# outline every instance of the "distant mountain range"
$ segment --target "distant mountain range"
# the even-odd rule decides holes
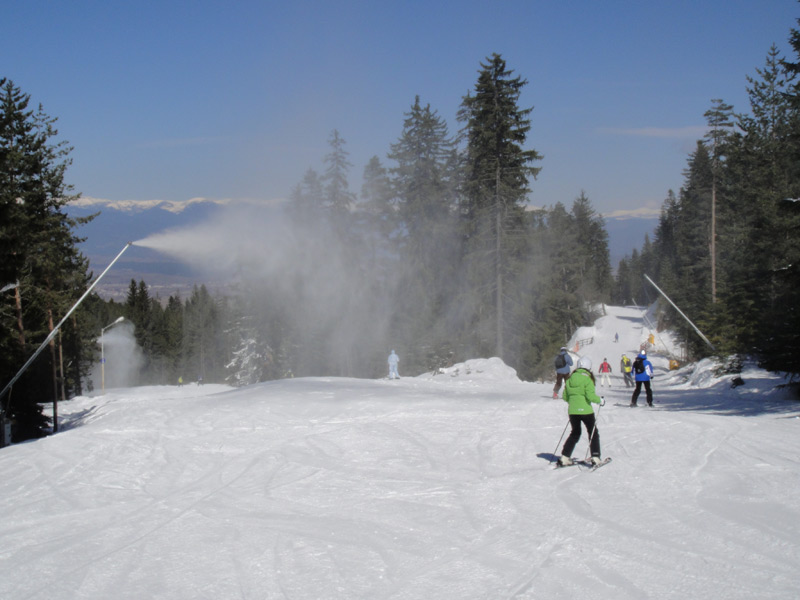
[[[129,242],[134,242],[163,231],[207,222],[232,201],[195,198],[183,202],[165,201],[113,201],[90,198],[82,198],[66,207],[71,217],[83,217],[100,212],[94,220],[78,229],[78,235],[87,239],[80,246],[89,261],[96,277]],[[222,284],[206,281],[186,264],[147,248],[131,246],[98,285],[97,291],[104,297],[124,302],[131,280],[143,280],[148,284],[152,296],[158,295],[163,301],[177,292],[186,299],[194,285],[205,284],[212,293]],[[634,248],[641,249],[646,233],[652,237],[658,221],[659,212],[646,209],[635,211],[619,211],[604,215],[608,235],[612,267],[616,268],[620,259],[631,253]]]

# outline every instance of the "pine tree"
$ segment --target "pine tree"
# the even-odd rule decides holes
[[[288,208],[289,215],[298,223],[308,223],[320,218],[324,204],[324,198],[323,183],[317,172],[313,169],[309,168],[306,172],[301,183],[298,184],[292,191],[290,195],[291,202]]]
[[[752,118],[741,120],[750,166],[743,175],[748,181],[749,200],[757,208],[749,244],[763,253],[760,289],[764,292],[756,301],[760,311],[759,330],[762,343],[758,345],[768,367],[800,373],[800,312],[797,308],[800,298],[800,216],[795,199],[800,196],[800,81],[796,64],[780,59],[774,46],[769,52],[765,69],[756,71],[761,79],[748,78]],[[800,39],[796,30],[792,30],[790,40],[796,55],[800,58]]]
[[[445,340],[453,341],[446,331],[448,327],[445,311],[454,287],[454,278],[458,261],[458,241],[455,234],[455,191],[452,186],[454,177],[451,173],[454,144],[449,135],[447,125],[429,105],[422,106],[418,96],[405,118],[400,139],[392,145],[388,158],[397,165],[390,169],[391,181],[398,219],[398,249],[397,288],[392,329],[402,333],[392,342],[394,346],[415,346],[420,349],[405,362],[407,368],[427,369],[428,357],[441,353]],[[420,358],[420,365],[414,362],[415,358]]]
[[[602,217],[597,214],[584,191],[573,203],[572,212],[576,229],[576,240],[581,252],[581,270],[585,288],[584,295],[587,300],[599,300],[605,302],[609,300],[612,281],[607,232]]]
[[[370,272],[376,277],[385,278],[387,273],[380,273],[380,259],[392,256],[397,252],[395,241],[400,234],[400,222],[395,205],[391,182],[388,171],[381,163],[377,156],[373,156],[364,169],[360,203],[362,219],[361,225],[365,233],[369,250],[369,256]]]
[[[370,230],[385,240],[389,240],[398,227],[393,201],[393,195],[390,178],[387,169],[382,165],[380,159],[374,155],[368,162],[364,169],[363,180],[360,197],[363,211],[368,217]]]
[[[70,219],[62,210],[73,197],[72,188],[65,181],[71,149],[65,141],[56,142],[55,119],[45,114],[41,106],[36,110],[29,109],[30,98],[9,80],[0,78],[0,286],[13,285],[2,295],[4,321],[0,327],[0,381],[9,381],[86,288],[88,262],[76,248],[81,239],[74,234],[74,228],[94,218]],[[42,415],[39,403],[56,399],[66,392],[59,388],[67,379],[57,370],[55,338],[50,352],[43,353],[2,401],[7,416],[15,420],[15,439],[19,440],[42,435],[46,432],[47,419]],[[65,333],[74,337],[67,349],[75,349],[74,336],[86,336],[87,330],[74,326],[74,322],[64,324]],[[85,368],[86,357],[79,355],[67,355],[66,362],[77,360],[81,363],[76,373],[80,374]],[[80,383],[72,381],[73,386],[80,387]]]
[[[392,147],[388,157],[398,164],[391,171],[391,179],[398,206],[399,215],[405,226],[412,247],[422,244],[423,250],[431,243],[430,237],[436,233],[436,229],[447,225],[447,221],[452,213],[454,194],[448,185],[449,158],[454,148],[454,142],[449,138],[447,125],[429,105],[422,107],[418,96],[406,117],[401,137]]]
[[[724,156],[725,143],[733,125],[732,119],[733,106],[724,103],[721,99],[713,99],[712,108],[706,111],[705,115],[709,129],[706,138],[709,142],[712,161],[712,176],[710,248],[711,281],[712,304],[717,302],[717,256],[716,251],[717,229],[717,181],[719,177],[720,163]]]
[[[520,94],[527,81],[513,75],[500,55],[494,53],[481,67],[473,95],[469,93],[463,100],[458,119],[466,124],[462,133],[466,142],[463,190],[460,213],[465,225],[464,234],[467,239],[467,262],[469,293],[473,313],[469,325],[479,332],[478,350],[488,350],[501,357],[505,356],[505,334],[513,325],[506,320],[505,310],[508,303],[505,289],[523,255],[520,251],[525,244],[523,203],[529,190],[529,178],[536,176],[539,170],[530,164],[542,158],[536,151],[523,149],[530,127],[529,116],[533,108],[521,109],[518,105]],[[486,318],[487,313],[491,315],[491,322]]]
[[[227,353],[221,343],[222,339],[223,319],[220,313],[217,301],[211,297],[205,285],[194,286],[190,298],[186,301],[184,310],[185,314],[183,342],[184,346],[183,350],[189,377],[196,376],[195,380],[199,382],[220,381],[224,379],[226,365],[228,364]]]
[[[345,141],[335,129],[328,140],[331,150],[325,158],[326,169],[321,181],[324,188],[324,194],[325,204],[338,220],[344,217],[351,208],[355,200],[354,194],[349,189],[347,176],[349,169],[352,165],[348,159],[349,153],[344,149]]]
[[[176,294],[168,298],[167,304],[164,310],[163,319],[164,328],[162,334],[165,342],[164,357],[166,362],[167,380],[172,383],[177,382],[179,377],[183,377],[184,368],[181,351],[183,343],[184,310],[180,295]]]
[[[695,152],[691,155],[688,168],[685,173],[685,184],[679,195],[679,203],[681,215],[676,233],[676,249],[678,261],[678,270],[681,274],[680,286],[675,301],[688,314],[698,315],[704,313],[711,301],[710,228],[711,216],[712,162],[708,149],[702,142],[698,142]]]

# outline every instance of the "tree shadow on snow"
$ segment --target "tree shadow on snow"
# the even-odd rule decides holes
[[[59,431],[62,432],[82,426],[90,420],[94,416],[98,408],[96,405],[65,416],[59,416]]]
[[[615,316],[614,319],[621,321],[629,321],[635,324],[639,329],[643,328],[642,320],[642,316]]]
[[[654,381],[653,390],[655,407],[662,410],[694,412],[703,412],[725,416],[745,416],[750,417],[768,414],[800,414],[800,402],[787,397],[778,390],[759,392],[755,390],[731,389],[726,383],[709,388],[685,389],[677,390],[673,389],[659,390]],[[644,389],[639,398],[639,409],[645,401]]]

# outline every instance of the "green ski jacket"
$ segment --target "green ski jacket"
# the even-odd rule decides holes
[[[565,383],[562,399],[569,404],[568,414],[575,415],[589,414],[594,413],[590,403],[595,403],[600,404],[601,398],[595,393],[595,386],[589,372],[582,368],[578,368],[572,374]]]

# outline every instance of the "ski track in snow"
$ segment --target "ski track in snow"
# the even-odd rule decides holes
[[[351,599],[525,599],[800,598],[800,467],[797,461],[798,405],[772,392],[779,378],[754,371],[737,390],[696,373],[704,388],[687,384],[687,373],[667,374],[665,358],[654,353],[656,407],[628,408],[630,394],[616,378],[620,353],[634,351],[649,333],[639,309],[611,307],[589,332],[595,343],[580,350],[598,364],[607,357],[616,376],[597,420],[604,454],[615,460],[594,474],[581,466],[555,471],[550,461],[567,419],[564,402],[549,398],[553,383],[521,383],[498,361],[471,361],[442,375],[404,378],[398,381],[319,378],[270,382],[236,390],[216,385],[109,390],[104,396],[78,398],[61,405],[62,432],[52,437],[0,450],[0,597],[12,599],[198,598]],[[585,430],[574,455],[582,459],[587,448]]]

